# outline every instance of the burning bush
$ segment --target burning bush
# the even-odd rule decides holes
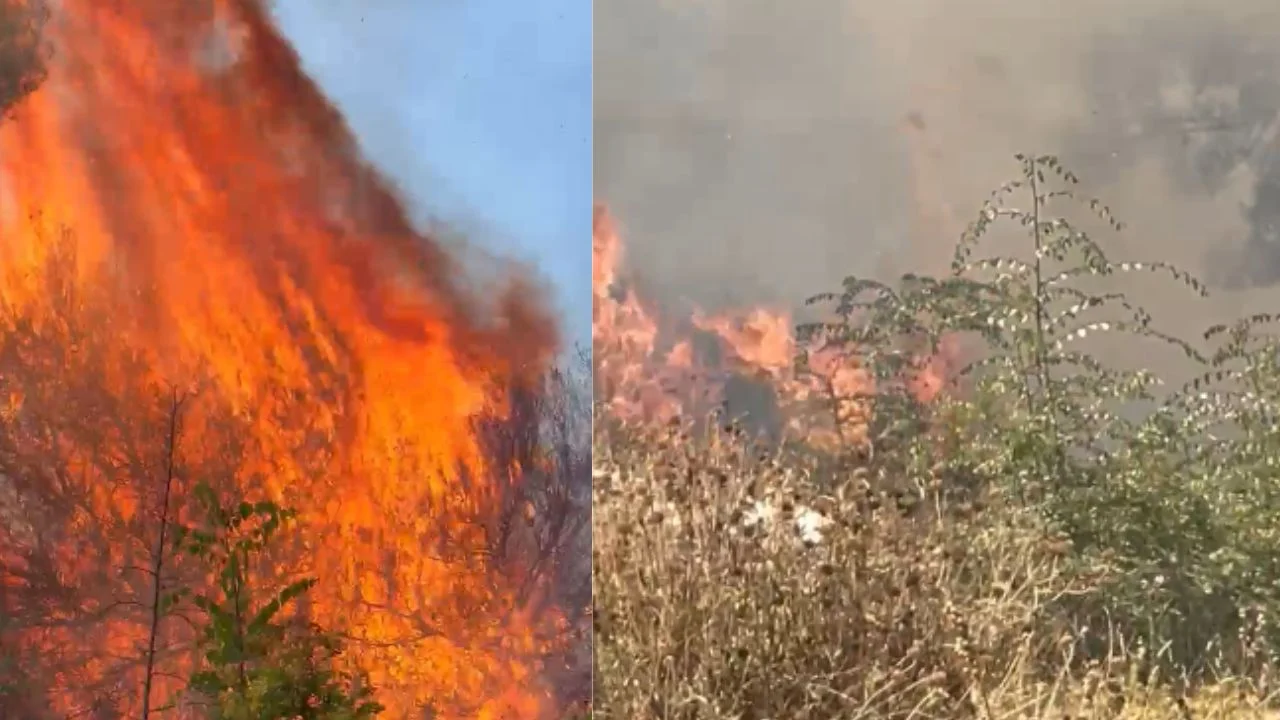
[[[824,412],[842,444],[814,443],[803,433],[781,442],[677,413],[656,424],[609,397],[599,398],[595,436],[596,702],[608,717],[1117,717],[1252,717],[1268,705],[1280,644],[1271,624],[1280,607],[1277,591],[1277,423],[1280,392],[1276,342],[1264,329],[1277,318],[1263,314],[1209,330],[1194,343],[1157,330],[1151,316],[1116,284],[1135,273],[1162,276],[1196,295],[1208,294],[1196,279],[1162,262],[1112,261],[1084,222],[1058,212],[1077,201],[1105,226],[1122,229],[1102,203],[1078,195],[1077,179],[1053,157],[1018,157],[1022,176],[996,191],[957,243],[952,273],[942,278],[907,276],[893,286],[850,277],[839,292],[817,296],[827,317],[796,329],[794,372],[803,373],[821,352],[840,357],[863,378],[855,397],[826,382]],[[1167,347],[1191,368],[1185,383],[1099,359],[1123,339],[1149,358]],[[1026,234],[1025,255],[984,256],[983,239],[1003,221]],[[639,353],[626,380],[646,383],[670,363],[662,353]],[[597,352],[606,359],[621,352],[598,304],[610,300],[597,291]],[[617,364],[596,371],[617,378]]]
[[[168,548],[164,529],[195,525],[193,492],[206,485],[226,507],[292,508],[292,529],[246,567],[228,569],[268,600],[310,578],[316,583],[281,610],[296,627],[321,629],[254,659],[321,696],[334,686],[322,678],[364,678],[389,717],[547,717],[580,686],[584,639],[573,625],[585,614],[586,436],[551,368],[559,345],[555,325],[541,295],[519,280],[479,296],[443,246],[417,232],[390,185],[363,160],[341,117],[312,83],[258,0],[106,3],[70,0],[58,3],[48,32],[53,52],[46,82],[24,99],[0,131],[0,623],[5,711],[22,707],[22,717],[136,717],[178,697],[181,714],[200,716],[183,680],[205,670],[187,605],[173,604],[180,589],[215,599],[225,565]],[[241,692],[247,683],[218,675]]]

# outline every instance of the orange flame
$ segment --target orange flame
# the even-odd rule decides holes
[[[256,0],[214,0],[210,2],[61,0],[48,31],[54,50],[49,79],[0,130],[0,341],[8,362],[41,371],[0,370],[2,432],[24,433],[44,417],[59,434],[13,441],[57,459],[61,482],[58,492],[86,499],[56,534],[51,573],[69,588],[139,561],[139,544],[125,539],[154,499],[147,492],[125,492],[100,459],[110,448],[145,446],[164,418],[140,412],[154,383],[204,378],[204,399],[184,423],[183,454],[189,466],[221,461],[232,478],[300,510],[304,546],[289,562],[289,570],[316,574],[321,582],[305,610],[313,620],[351,634],[351,662],[369,670],[390,718],[416,717],[429,705],[442,717],[535,718],[549,711],[538,664],[561,623],[489,555],[495,500],[505,487],[476,430],[477,418],[503,416],[507,387],[540,375],[556,351],[556,331],[539,298],[517,282],[490,308],[462,290],[461,270],[439,246],[417,233],[387,182],[364,162],[343,120],[301,70],[298,59]],[[137,657],[143,626],[104,611],[91,626],[64,618],[24,640],[48,651],[89,644],[81,664],[56,669],[47,685],[61,710],[84,710],[93,687],[129,687],[136,674],[113,675],[121,657]],[[0,550],[10,574],[36,571],[17,548],[45,543],[14,518],[41,499],[11,498],[0,481]],[[218,434],[216,408],[224,408],[247,432],[233,441]],[[105,390],[88,412],[48,405],[71,400],[90,407],[89,371]],[[82,412],[72,422],[53,418],[59,412]],[[99,441],[77,443],[76,427]]]
[[[817,447],[855,446],[865,442],[875,383],[861,365],[856,348],[845,349],[817,338],[801,343],[793,336],[793,320],[788,312],[756,306],[740,312],[709,314],[695,311],[686,323],[663,323],[632,288],[618,288],[624,252],[615,221],[602,205],[596,206],[593,243],[594,279],[593,337],[597,395],[613,415],[625,421],[667,422],[717,408],[725,402],[726,383],[730,377],[750,377],[766,383],[773,393],[787,435]],[[910,383],[912,393],[927,402],[940,391],[948,373],[950,345],[938,356],[926,358]],[[689,332],[707,333],[720,347],[722,358],[712,366],[695,358]],[[797,354],[808,358],[804,368],[796,366]]]

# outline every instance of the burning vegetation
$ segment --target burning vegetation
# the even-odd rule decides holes
[[[1096,237],[1123,228],[1104,204],[1081,194],[1077,177],[1052,156],[1019,156],[1016,179],[997,189],[956,239],[950,273],[902,276],[894,284],[849,277],[837,292],[815,296],[816,320],[800,323],[759,308],[735,315],[665,316],[620,282],[622,254],[616,227],[602,208],[596,214],[594,521],[596,710],[606,717],[723,718],[1263,717],[1274,708],[1280,637],[1273,628],[1280,601],[1275,585],[1280,391],[1275,315],[1262,313],[1210,328],[1190,340],[1165,332],[1129,293],[1149,277],[1169,283],[1196,301],[1209,293],[1196,278],[1167,263],[1113,259]],[[743,379],[763,389],[763,399],[733,407]],[[1122,342],[1137,367],[1118,367],[1101,359]],[[1186,360],[1187,377],[1152,371],[1171,355]]]
[[[726,420],[748,422],[778,440],[800,440],[810,446],[832,449],[865,444],[877,383],[900,381],[911,396],[926,404],[942,388],[953,348],[943,340],[905,363],[894,378],[874,376],[866,366],[867,357],[842,342],[835,325],[809,324],[797,334],[790,312],[755,306],[738,312],[707,313],[696,309],[682,322],[664,318],[619,274],[625,253],[615,221],[604,206],[596,206],[593,237],[593,331],[596,396],[613,418],[624,421],[671,422],[715,412]]]
[[[256,0],[102,2],[62,0],[44,26],[48,79],[14,93],[12,114],[0,128],[0,703],[3,717],[237,717],[219,697],[265,712],[272,687],[311,707],[334,693],[378,702],[390,718],[537,718],[554,716],[585,687],[565,664],[581,655],[585,580],[568,591],[588,542],[585,453],[567,401],[571,382],[550,370],[559,348],[556,327],[539,293],[517,278],[485,297],[468,290],[461,267],[438,245],[415,230],[391,186],[362,159],[350,132]],[[26,5],[5,2],[6,20]]]

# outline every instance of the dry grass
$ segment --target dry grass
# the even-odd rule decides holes
[[[1047,531],[1035,514],[991,496],[961,503],[926,502],[908,512],[890,495],[872,491],[864,470],[830,473],[799,457],[758,454],[732,436],[619,428],[599,422],[594,447],[595,712],[597,717],[686,719],[877,718],[1280,718],[1268,705],[1269,668],[1260,668],[1254,677],[1187,680],[1163,676],[1149,650],[1132,646],[1103,622],[1074,621],[1109,579],[1106,566],[1079,562],[1069,542]],[[831,518],[818,534],[811,518]]]
[[[1280,315],[1256,315],[1202,334],[1199,346],[1151,328],[1150,316],[1121,293],[1126,275],[1155,272],[1197,296],[1207,292],[1191,275],[1159,262],[1111,261],[1090,234],[1048,208],[1065,200],[1117,232],[1121,225],[1104,205],[1075,194],[1077,179],[1052,156],[1018,156],[1021,178],[996,191],[958,242],[951,274],[942,278],[905,277],[894,287],[854,277],[814,301],[830,305],[831,321],[796,328],[800,342],[857,353],[876,379],[864,448],[842,447],[840,459],[789,448],[761,452],[733,432],[621,427],[598,416],[593,433],[596,712],[608,718],[779,720],[794,718],[1280,718],[1273,693],[1280,654],[1280,420]],[[1079,343],[1096,335],[1157,341],[1201,366],[1195,383],[1168,383],[1151,372],[1111,369]],[[922,347],[938,352],[943,336],[973,341],[976,363],[955,377],[959,390],[924,401],[911,389]],[[983,239],[997,222],[1015,225],[1028,239],[1022,254],[989,257]]]

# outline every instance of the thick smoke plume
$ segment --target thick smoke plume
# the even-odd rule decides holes
[[[653,296],[715,308],[764,302],[793,307],[813,292],[832,289],[844,275],[942,270],[955,237],[989,191],[1015,174],[1014,152],[1057,153],[1083,180],[1085,191],[1104,199],[1131,228],[1109,242],[1115,256],[1172,261],[1210,280],[1215,296],[1192,311],[1178,306],[1166,289],[1130,288],[1191,328],[1280,298],[1280,221],[1280,144],[1274,127],[1280,107],[1280,49],[1267,40],[1280,34],[1280,9],[1260,0],[1236,0],[1215,4],[1154,0],[1131,2],[1036,0],[1031,2],[919,0],[875,3],[747,0],[609,3],[596,11],[596,194],[620,219],[631,269]]]

